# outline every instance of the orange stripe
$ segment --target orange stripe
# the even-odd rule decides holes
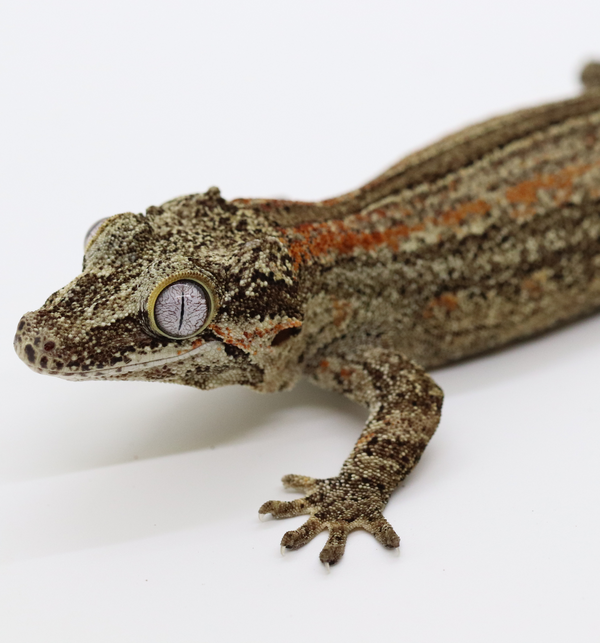
[[[232,330],[228,327],[223,328],[212,323],[209,327],[227,343],[236,346],[245,350],[249,350],[254,339],[264,337],[268,335],[275,334],[284,329],[298,327],[302,326],[302,322],[298,320],[290,320],[285,323],[279,323],[265,329],[257,328],[250,332],[246,331],[242,333],[243,337],[235,336]]]
[[[352,253],[356,248],[368,251],[385,245],[397,252],[401,240],[425,229],[425,223],[421,222],[411,226],[400,222],[382,231],[357,231],[349,227],[347,219],[330,222],[302,224],[290,230],[289,234],[302,236],[302,239],[291,241],[289,248],[296,270],[300,264],[333,251],[341,255]],[[451,227],[457,225],[471,215],[482,216],[488,212],[491,206],[482,199],[465,203],[455,209],[443,212],[437,218],[429,220],[438,226]],[[354,215],[353,221],[367,219],[367,215]],[[385,211],[381,209],[374,211],[381,217],[385,216]]]
[[[586,173],[593,166],[589,165],[580,165],[567,167],[560,171],[554,174],[538,175],[533,179],[522,182],[506,190],[506,196],[509,202],[516,204],[521,204],[532,205],[538,202],[538,190],[543,189],[563,189],[568,191],[568,195],[566,198],[571,195],[573,186],[574,179]]]
[[[288,246],[296,269],[303,263],[332,252],[341,255],[349,254],[358,249],[369,251],[382,246],[387,246],[396,252],[402,239],[408,238],[414,233],[423,231],[427,225],[451,228],[458,226],[467,219],[485,216],[491,209],[491,204],[481,198],[460,205],[414,225],[395,223],[384,231],[354,230],[351,224],[367,221],[376,215],[384,219],[387,215],[385,208],[380,208],[367,214],[357,214],[347,219],[316,223],[301,224],[286,231],[288,235],[302,238],[292,240]],[[543,189],[563,190],[555,199],[556,205],[560,205],[568,200],[572,193],[574,180],[600,163],[590,165],[576,165],[567,167],[553,174],[539,175],[532,179],[524,181],[506,189],[505,195],[510,204],[530,206],[538,202],[538,190]],[[520,216],[524,213],[520,209],[511,216]],[[536,211],[531,207],[526,211],[532,214]],[[404,211],[408,216],[411,211]],[[399,207],[396,203],[391,207]]]

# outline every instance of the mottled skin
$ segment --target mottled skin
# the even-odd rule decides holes
[[[296,550],[325,528],[330,534],[320,560],[331,565],[341,558],[349,531],[364,527],[388,548],[399,547],[399,538],[381,513],[391,493],[417,462],[439,421],[443,395],[425,370],[521,339],[588,313],[600,307],[600,64],[588,64],[582,75],[585,91],[577,98],[496,118],[465,130],[405,159],[365,187],[339,198],[317,203],[242,199],[226,202],[215,188],[149,208],[146,215],[127,213],[108,218],[87,246],[82,274],[21,320],[15,340],[16,352],[35,371],[72,379],[132,379],[181,383],[204,389],[237,383],[265,392],[289,389],[303,375],[368,407],[370,414],[366,427],[338,476],[321,480],[295,475],[283,477],[284,485],[306,491],[306,497],[290,502],[268,501],[259,510],[279,518],[302,514],[310,515],[303,527],[285,534],[281,545]],[[170,340],[151,330],[147,309],[148,297],[157,284],[177,271],[200,272],[212,285],[219,304],[208,328],[192,339]]]

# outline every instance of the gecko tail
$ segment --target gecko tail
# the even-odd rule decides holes
[[[586,90],[596,89],[600,88],[600,62],[594,61],[590,61],[583,69],[581,73],[581,80]]]

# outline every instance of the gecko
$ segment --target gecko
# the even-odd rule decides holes
[[[319,559],[327,566],[340,562],[350,531],[363,528],[389,549],[399,548],[399,537],[382,513],[393,491],[416,465],[440,421],[443,395],[428,370],[521,340],[589,314],[600,307],[600,63],[589,63],[582,71],[583,92],[574,98],[504,115],[467,128],[409,156],[361,188],[336,198],[315,202],[252,198],[224,199],[216,188],[149,207],[144,214],[128,212],[101,219],[86,234],[82,273],[51,296],[39,310],[26,313],[19,322],[14,344],[18,356],[34,371],[73,380],[135,380],[176,383],[206,389],[237,383],[263,393],[288,390],[303,376],[322,388],[340,393],[368,409],[368,420],[357,442],[338,474],[323,480],[303,475],[284,475],[282,484],[305,495],[290,501],[271,500],[260,506],[259,515],[279,518],[306,515],[306,523],[282,536],[282,550],[297,550],[325,529],[329,534]]]

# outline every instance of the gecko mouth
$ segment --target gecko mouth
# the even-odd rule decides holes
[[[146,356],[133,353],[129,356],[114,356],[119,363],[114,362],[107,366],[94,364],[80,359],[62,360],[57,355],[56,347],[57,343],[50,338],[43,338],[37,337],[32,340],[18,332],[14,341],[14,347],[21,360],[38,373],[56,376],[73,380],[92,379],[103,379],[103,376],[118,376],[164,366],[192,358],[200,353],[220,351],[222,342],[215,340],[210,340],[199,344],[195,342],[188,348],[173,346],[166,350],[171,353],[161,357]]]
[[[59,373],[60,376],[80,375],[84,377],[88,375],[93,376],[99,374],[124,374],[153,368],[182,361],[196,355],[201,352],[216,350],[220,350],[221,341],[212,340],[186,350],[179,350],[175,355],[125,364],[118,366],[105,367],[87,370],[77,371],[70,373]]]

